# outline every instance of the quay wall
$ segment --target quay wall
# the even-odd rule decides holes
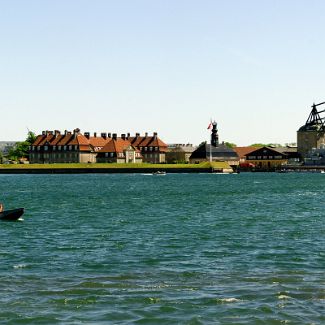
[[[119,173],[142,173],[140,174],[149,173],[153,173],[159,171],[170,173],[211,173],[211,168],[179,168],[175,167],[175,168],[138,168],[0,168],[0,174],[85,174],[104,173],[108,174]]]

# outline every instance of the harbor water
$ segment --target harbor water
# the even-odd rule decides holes
[[[19,222],[0,222],[0,324],[319,324],[325,324],[325,174],[295,173],[242,173],[237,175],[197,174],[142,175],[138,174],[42,175],[0,175],[0,200],[9,208],[25,207],[24,220]]]

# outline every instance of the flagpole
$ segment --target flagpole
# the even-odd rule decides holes
[[[209,152],[209,160],[211,164],[212,161],[212,156],[211,141],[211,135],[210,137]],[[208,128],[208,130],[210,130],[212,125],[212,119],[211,117],[210,122]]]

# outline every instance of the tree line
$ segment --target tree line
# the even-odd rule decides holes
[[[4,159],[4,158],[9,159],[7,160],[17,161],[22,158],[30,159],[29,158],[29,148],[36,139],[36,136],[34,132],[30,131],[29,130],[27,136],[24,141],[18,142],[11,148],[10,147],[9,151],[5,158],[0,151],[0,162],[2,163]]]

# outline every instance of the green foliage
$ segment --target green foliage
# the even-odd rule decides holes
[[[258,148],[265,147],[279,147],[283,146],[281,144],[273,143],[264,144],[262,143],[256,143],[252,144],[249,146]]]
[[[122,169],[127,168],[136,170],[137,169],[153,169],[158,170],[175,169],[175,168],[179,169],[208,168],[217,164],[217,165],[224,164],[224,162],[203,162],[198,164],[188,164],[190,163],[182,164],[162,164],[140,163],[89,163],[91,164],[83,163],[67,163],[45,164],[15,164],[1,165],[0,168],[13,169],[21,169],[25,170],[32,169],[76,169],[85,168],[94,169],[98,168],[113,169]]]
[[[27,137],[25,141],[29,143],[31,145],[36,140],[36,136],[34,132],[30,131],[28,131]]]
[[[237,147],[237,145],[233,143],[227,142],[223,143],[229,148],[233,148]]]
[[[207,141],[205,141],[201,142],[198,146],[199,147],[203,145],[207,144]]]
[[[8,157],[8,158],[12,160],[16,160],[16,161],[21,158],[29,158],[29,146],[35,141],[36,137],[35,133],[29,131],[27,135],[27,137],[25,141],[21,142],[17,142],[15,146],[9,150]]]

